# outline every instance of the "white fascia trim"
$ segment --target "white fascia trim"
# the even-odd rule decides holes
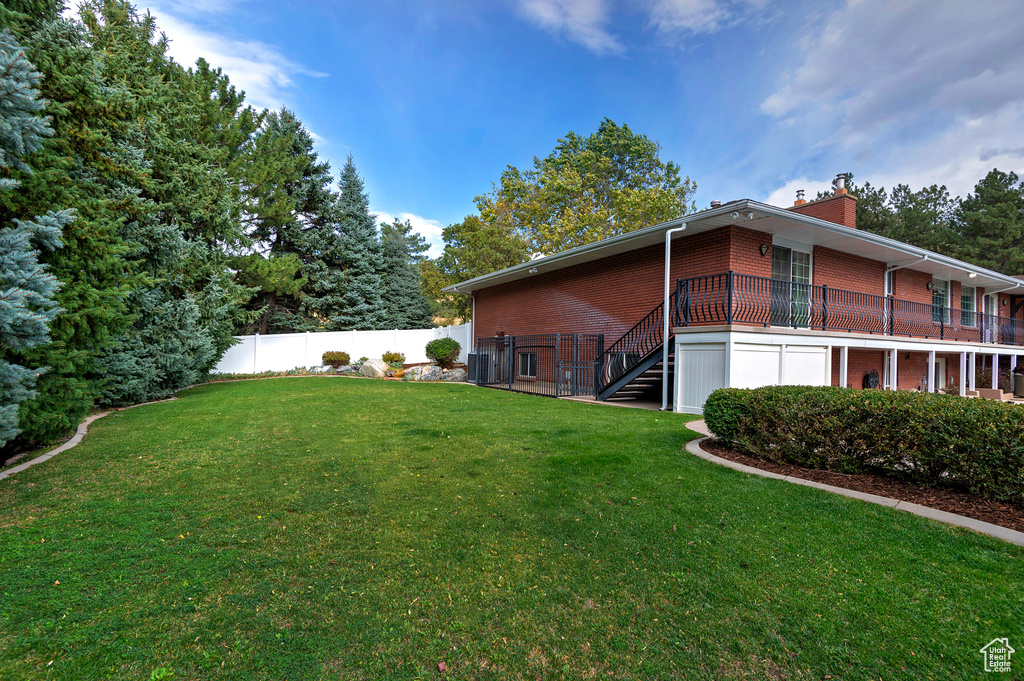
[[[711,218],[741,210],[740,205],[749,204],[749,200],[745,199],[726,204],[718,208],[702,211],[691,216],[681,216],[675,219],[613,237],[533,260],[521,264],[467,280],[442,289],[445,292],[466,293],[470,292],[459,289],[469,287],[482,288],[478,285],[499,277],[524,271],[537,267],[546,266],[548,271],[552,271],[550,267],[563,260],[603,249],[644,236],[668,230],[698,219]]]
[[[968,273],[974,273],[1013,285],[1009,290],[1024,286],[1024,282],[1013,277],[990,270],[891,239],[790,210],[747,199],[741,199],[719,207],[669,221],[558,253],[484,275],[446,287],[442,291],[467,294],[472,291],[463,289],[478,289],[489,281],[542,266],[551,271],[551,267],[566,259],[600,250],[675,227],[685,223],[693,225],[700,221],[735,212],[743,213],[743,218],[749,219],[748,213],[752,211],[770,216],[806,224],[827,232],[849,237],[899,252],[922,261],[926,261]]]

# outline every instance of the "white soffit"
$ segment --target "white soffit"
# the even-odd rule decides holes
[[[443,289],[448,292],[471,293],[481,289],[526,278],[657,244],[663,244],[666,230],[686,224],[686,229],[673,237],[673,241],[731,225],[767,233],[792,242],[821,247],[885,263],[891,267],[906,267],[931,274],[938,278],[955,280],[991,290],[1020,286],[1014,293],[1024,294],[1024,281],[896,241],[784,209],[745,199],[678,219],[538,259],[462,282]],[[977,275],[969,279],[971,272]]]

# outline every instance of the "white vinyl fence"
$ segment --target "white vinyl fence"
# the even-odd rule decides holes
[[[236,337],[241,343],[229,348],[213,372],[238,374],[259,373],[267,371],[285,371],[297,368],[320,366],[323,353],[329,351],[343,351],[349,354],[353,363],[362,357],[379,359],[387,351],[404,353],[407,363],[420,363],[429,361],[425,354],[425,346],[431,340],[448,337],[458,341],[461,347],[459,362],[465,363],[470,346],[470,324],[419,330],[385,330],[253,335]]]

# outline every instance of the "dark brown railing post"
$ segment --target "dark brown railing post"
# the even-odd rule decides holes
[[[734,272],[729,269],[727,276],[727,323],[732,326],[733,320],[733,300],[734,278]]]
[[[511,390],[513,386],[516,366],[515,363],[515,336],[509,336],[507,342],[507,347],[509,348],[508,359],[508,368],[509,372],[508,381],[509,390]]]
[[[888,296],[886,300],[888,304],[889,312],[889,335],[895,335],[895,317],[894,312],[895,304],[895,300],[892,296]]]
[[[680,308],[682,301],[682,291],[683,283],[681,278],[677,278],[674,295],[675,302],[673,306],[673,314],[670,326],[678,326],[681,318],[680,313]]]
[[[829,290],[827,285],[823,285],[822,288],[823,311],[822,326],[822,330],[828,330],[828,290]]]
[[[691,279],[686,279],[683,284],[683,297],[682,295],[683,304],[682,326],[689,326],[690,318],[690,287]]]
[[[597,339],[597,357],[595,361],[594,374],[594,379],[595,397],[599,394],[603,388],[604,339],[604,334],[598,334]]]

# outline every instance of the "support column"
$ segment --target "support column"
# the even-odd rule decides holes
[[[966,397],[967,385],[967,362],[968,352],[960,352],[959,355],[960,361],[959,384],[959,393],[961,397]]]
[[[977,359],[976,352],[971,352],[969,355],[969,360],[968,373],[969,381],[968,388],[972,391],[976,391],[976,365]]]
[[[994,353],[992,356],[992,365],[991,376],[992,374],[991,388],[994,390],[998,389],[998,379],[999,359],[999,355]]]
[[[840,373],[839,377],[840,387],[847,387],[848,383],[848,365],[849,347],[844,345],[841,349],[840,360]]]
[[[1017,354],[1010,355],[1010,372],[1012,376],[1017,366],[1018,358]]]
[[[892,391],[898,390],[898,362],[899,350],[894,348],[891,352],[891,360],[890,364],[891,372],[891,379],[890,383]]]
[[[828,386],[832,386],[832,371],[833,351],[833,347],[830,345],[826,347],[826,361],[825,363],[826,367],[824,379],[824,385]]]
[[[932,393],[936,392],[935,380],[936,358],[936,352],[933,350],[928,353],[927,386],[927,392]]]
[[[777,385],[785,385],[785,372],[786,366],[787,344],[781,344],[780,347],[779,370],[778,381]]]

